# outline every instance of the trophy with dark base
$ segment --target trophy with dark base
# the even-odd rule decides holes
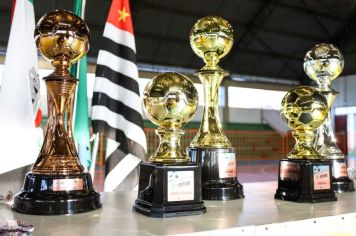
[[[342,72],[344,64],[344,59],[342,54],[338,48],[330,44],[318,44],[308,51],[304,60],[304,70],[312,80],[316,81],[318,85],[318,91],[324,95],[328,102],[329,112],[327,117],[323,124],[317,129],[317,138],[315,143],[316,149],[322,157],[324,159],[330,160],[332,164],[333,188],[335,192],[348,192],[355,191],[353,181],[348,177],[347,166],[344,155],[336,143],[336,141],[331,123],[331,117],[330,110],[338,92],[330,87],[331,82],[337,78]]]
[[[33,167],[31,172],[26,175],[25,182],[21,192],[15,196],[12,209],[20,213],[40,215],[50,215],[71,214],[85,212],[101,207],[100,196],[93,187],[90,174],[85,172],[79,161],[72,133],[72,106],[75,89],[78,80],[69,74],[68,69],[72,63],[80,59],[88,51],[89,43],[89,31],[84,21],[70,12],[64,11],[53,11],[43,16],[38,23],[35,32],[36,43],[42,55],[51,62],[55,69],[52,74],[44,78],[47,87],[48,113],[47,129],[44,142],[38,158]]]
[[[151,217],[161,217],[159,218],[192,215],[197,215],[205,213],[206,209],[202,200],[201,193],[201,170],[200,166],[190,161],[190,159],[181,148],[180,141],[181,136],[184,132],[180,127],[187,123],[195,114],[198,104],[198,95],[193,83],[186,77],[177,73],[164,73],[152,79],[145,88],[143,100],[146,114],[149,119],[159,127],[156,132],[160,139],[160,143],[158,149],[149,157],[149,163],[140,163],[140,170],[138,197],[133,207],[135,211]]]
[[[278,182],[278,188],[274,197],[278,199],[299,202],[308,202],[312,203],[321,202],[333,201],[337,200],[332,189],[332,174],[331,176],[332,167],[331,162],[327,160],[323,160],[314,147],[315,129],[321,125],[327,116],[328,108],[328,104],[324,96],[314,88],[303,86],[291,90],[286,94],[282,101],[281,115],[286,124],[293,129],[292,134],[296,141],[294,148],[288,155],[287,159],[280,160]]]
[[[230,142],[223,132],[219,117],[218,108],[218,91],[219,85],[224,77],[230,73],[220,68],[218,64],[219,60],[225,56],[230,50],[233,44],[233,32],[232,28],[228,22],[220,17],[211,16],[200,19],[193,27],[190,36],[190,42],[194,52],[205,61],[205,66],[196,73],[204,87],[204,109],[203,116],[200,128],[197,134],[190,144],[187,150],[192,161],[201,165],[202,171],[202,195],[204,200],[226,200],[244,198],[242,185],[237,181],[237,168],[236,153]]]

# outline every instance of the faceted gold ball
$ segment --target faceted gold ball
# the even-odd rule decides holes
[[[311,79],[316,81],[318,84],[322,84],[325,82],[329,83],[340,75],[343,69],[344,65],[344,58],[340,50],[332,44],[327,44],[324,43],[316,45],[307,52],[304,59],[304,69],[306,73]]]
[[[198,56],[204,59],[206,57],[206,53],[211,52],[216,52],[219,59],[224,57],[231,49],[233,44],[233,30],[230,24],[224,19],[220,17],[214,16],[207,16],[197,21],[193,27],[190,34],[190,43],[193,50]]]
[[[287,125],[293,130],[300,129],[311,128],[313,130],[321,125],[326,117],[328,110],[328,106],[326,98],[318,91],[311,87],[304,86],[300,86],[289,91],[284,97],[281,104],[281,114],[282,118]]]
[[[69,11],[61,10],[56,10],[46,14],[38,21],[34,35],[37,47],[43,56],[50,61],[67,61],[71,63],[76,62],[86,54],[89,48],[89,43],[90,37],[89,30],[85,22],[79,17]]]
[[[198,93],[192,81],[182,74],[171,72],[167,72],[154,77],[146,86],[144,90],[143,100],[146,116],[155,124],[163,128],[178,128],[190,121],[193,117],[198,107]]]

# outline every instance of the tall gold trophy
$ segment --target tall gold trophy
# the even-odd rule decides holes
[[[348,177],[347,168],[344,155],[337,145],[333,130],[331,123],[331,117],[330,110],[338,92],[330,87],[331,82],[337,78],[342,72],[344,65],[344,59],[340,50],[331,44],[326,44],[322,43],[315,46],[308,51],[304,59],[304,69],[308,76],[318,84],[318,89],[326,98],[328,102],[329,112],[327,117],[323,124],[318,129],[317,133],[316,148],[323,158],[328,159],[332,162],[333,188],[335,192],[346,192],[355,191],[353,181]]]
[[[74,143],[72,129],[72,108],[74,93],[78,80],[70,75],[68,69],[72,63],[77,61],[87,53],[89,46],[89,29],[83,20],[70,12],[61,10],[47,13],[39,21],[35,30],[35,38],[37,46],[43,57],[50,61],[55,68],[53,73],[44,78],[47,87],[48,115],[47,129],[44,142],[38,158],[33,167],[31,172],[27,174],[23,188],[15,197],[12,209],[20,213],[42,215],[52,215],[82,213],[101,207],[100,196],[93,187],[90,174],[85,172],[79,161],[77,151]]]
[[[281,116],[285,123],[293,130],[292,134],[295,139],[296,143],[292,151],[288,154],[287,159],[280,160],[278,186],[275,196],[278,199],[299,202],[308,202],[313,203],[318,202],[335,201],[336,198],[331,186],[332,181],[331,174],[331,161],[323,160],[314,147],[315,131],[323,122],[327,116],[328,110],[328,104],[324,96],[314,88],[305,86],[300,86],[289,91],[282,100],[281,109]]]
[[[233,32],[232,28],[228,22],[220,17],[213,16],[209,16],[201,19],[196,22],[191,31],[190,38],[190,43],[193,50],[196,54],[204,60],[205,66],[196,73],[204,86],[204,112],[200,128],[197,134],[190,144],[188,152],[193,161],[201,165],[202,169],[202,195],[204,200],[226,200],[243,198],[243,188],[237,179],[236,156],[235,150],[228,139],[223,132],[219,117],[218,108],[218,88],[223,78],[230,74],[218,65],[220,59],[224,57],[231,50],[233,43]]]
[[[134,205],[134,210],[147,216],[164,218],[169,217],[203,214],[206,210],[201,195],[201,169],[199,165],[190,162],[190,159],[182,149],[180,143],[181,136],[184,132],[181,127],[192,119],[198,107],[198,96],[197,91],[193,83],[186,77],[180,74],[170,72],[161,74],[151,80],[145,88],[144,92],[143,101],[145,110],[147,117],[156,125],[160,127],[155,131],[160,139],[160,143],[157,149],[149,158],[149,163],[140,163],[140,169],[139,190],[138,197]]]

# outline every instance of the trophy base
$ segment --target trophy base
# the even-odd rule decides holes
[[[296,160],[284,159],[280,160],[279,171],[278,188],[275,195],[275,199],[291,201],[303,203],[315,203],[332,201],[336,201],[337,199],[332,188],[331,162],[327,160]]]
[[[351,192],[355,191],[353,179],[352,181],[348,176],[346,164],[344,158],[339,158],[341,159],[327,159],[330,160],[332,164],[333,184],[333,188],[334,192],[340,193],[347,192]]]
[[[40,215],[60,215],[81,213],[97,209],[101,207],[100,194],[94,190],[90,174],[86,173],[71,175],[53,175],[35,174],[30,172],[26,176],[24,185],[20,193],[16,194],[12,208],[14,211],[25,214]]]
[[[206,209],[201,197],[201,178],[200,180],[201,169],[197,164],[189,163],[180,165],[176,164],[163,164],[141,163],[140,166],[140,171],[139,190],[138,197],[134,204],[133,209],[137,212],[145,215],[151,217],[163,218],[192,215],[200,215],[205,213]]]
[[[244,198],[243,187],[237,179],[236,162],[236,156],[234,148],[194,148],[188,147],[187,150],[188,155],[192,158],[192,162],[196,163],[201,166],[202,176],[202,196],[203,200],[228,200],[239,199]]]

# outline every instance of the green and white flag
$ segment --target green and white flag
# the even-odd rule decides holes
[[[35,115],[38,109],[39,91],[39,80],[37,70],[38,59],[34,36],[35,22],[33,0],[17,0],[15,6],[5,60],[5,66],[3,76],[1,81],[0,98],[0,174],[31,164],[35,161],[39,153],[40,146],[38,142],[38,131],[35,127]]]
[[[87,58],[85,55],[80,61],[72,66],[70,71],[73,76],[78,77],[79,81],[76,98],[74,132],[74,138],[77,146],[79,158],[81,163],[86,170],[88,170],[91,164],[90,140],[89,123],[88,98],[87,93]],[[84,6],[85,1],[80,0],[76,0],[74,6],[74,13],[80,17],[84,18]]]

